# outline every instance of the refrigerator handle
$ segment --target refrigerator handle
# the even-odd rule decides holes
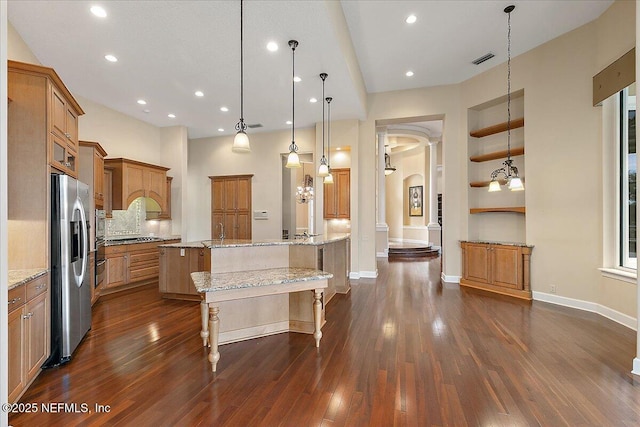
[[[80,213],[82,236],[82,267],[79,279],[78,287],[82,286],[86,273],[87,264],[88,264],[86,260],[88,256],[88,232],[84,207],[81,201],[78,199],[77,201],[79,206],[76,207]]]

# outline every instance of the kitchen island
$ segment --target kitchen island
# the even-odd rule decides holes
[[[190,272],[207,271],[213,274],[238,272],[278,268],[296,267],[320,270],[332,274],[323,293],[321,322],[324,323],[324,308],[336,293],[348,293],[350,289],[348,277],[350,246],[350,234],[332,234],[289,240],[274,239],[270,240],[249,240],[208,240],[160,245],[160,291],[164,298],[189,299],[200,302],[201,297],[191,280]],[[285,294],[263,296],[220,303],[220,310],[228,314],[220,326],[220,344],[239,341],[288,331],[314,334],[313,294],[309,292],[293,292]]]

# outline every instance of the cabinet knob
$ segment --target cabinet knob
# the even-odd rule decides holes
[[[34,315],[32,314],[34,313],[31,312],[27,313],[28,314],[22,316],[23,319],[28,319],[32,317]]]
[[[71,139],[71,135],[69,133],[65,133],[65,136],[69,139]]]
[[[21,300],[21,298],[19,297],[15,297],[17,298],[13,298],[10,302],[9,300],[8,304],[16,304],[17,302]]]

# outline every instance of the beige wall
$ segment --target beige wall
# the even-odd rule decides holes
[[[7,22],[7,51],[8,59],[27,63],[40,64],[40,62],[36,57],[10,22]]]

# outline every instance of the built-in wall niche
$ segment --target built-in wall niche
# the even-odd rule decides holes
[[[500,192],[487,192],[492,172],[501,167],[506,158],[507,142],[507,95],[468,109],[468,170],[469,240],[478,240],[526,243],[526,220],[525,191],[512,192],[503,184]],[[526,188],[525,150],[524,89],[511,94],[511,156],[513,163],[517,168]]]

